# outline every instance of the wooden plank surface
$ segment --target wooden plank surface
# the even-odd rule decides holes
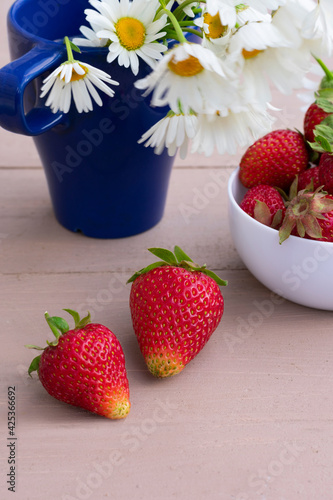
[[[333,433],[332,417],[333,395],[332,313],[303,307],[274,296],[248,272],[235,251],[228,228],[226,186],[229,177],[241,155],[206,158],[191,154],[184,162],[177,157],[171,178],[164,218],[155,228],[143,234],[120,240],[98,240],[71,233],[59,225],[54,218],[44,174],[31,139],[0,130],[0,315],[1,321],[0,390],[0,498],[26,500],[133,499],[188,500],[328,500],[332,499]],[[178,376],[163,381],[155,379],[147,371],[132,329],[128,304],[130,286],[125,284],[131,273],[149,262],[148,247],[181,245],[198,261],[204,261],[230,283],[224,290],[225,312],[221,323],[204,350]],[[71,307],[83,313],[89,308],[94,319],[109,326],[117,335],[125,352],[131,395],[132,408],[127,420],[117,422],[107,420],[58,402],[47,394],[36,377],[29,378],[26,372],[33,353],[24,348],[25,343],[44,344],[49,332],[43,316],[45,310],[58,315],[63,307]],[[17,463],[16,494],[9,492],[6,475],[8,471],[7,391],[9,386],[16,386],[17,418]],[[277,98],[282,110],[276,126],[301,127],[302,117],[296,97]],[[5,39],[5,15],[12,0],[1,0],[0,61],[2,66],[9,60]]]
[[[40,169],[0,169],[1,233],[8,235],[1,240],[1,279],[0,306],[2,322],[1,379],[2,436],[1,470],[7,469],[6,438],[6,388],[14,384],[17,389],[18,482],[17,498],[27,499],[110,498],[155,498],[157,489],[159,498],[268,499],[326,499],[332,485],[332,396],[333,390],[332,313],[305,308],[275,297],[246,271],[234,251],[228,232],[225,193],[212,200],[187,227],[178,212],[179,200],[191,201],[194,187],[203,186],[213,169],[184,169],[174,169],[164,220],[155,228],[133,238],[121,240],[95,240],[71,233],[59,226],[52,215],[43,173]],[[207,262],[230,283],[224,292],[226,307],[222,322],[202,353],[178,376],[166,381],[156,380],[147,372],[132,330],[128,305],[129,287],[124,283],[131,272],[147,262],[146,248],[161,241],[166,244],[181,243],[197,259],[207,258]],[[30,380],[26,373],[32,353],[23,347],[26,342],[43,343],[47,334],[43,311],[58,315],[63,307],[71,307],[83,312],[90,308],[95,319],[109,326],[118,335],[125,352],[131,392],[132,410],[125,422],[111,422],[60,403],[50,397],[35,378]],[[9,498],[4,479],[0,486],[1,498]]]

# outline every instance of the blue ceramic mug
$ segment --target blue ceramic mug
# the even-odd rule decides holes
[[[136,143],[142,134],[165,115],[165,109],[151,108],[149,103],[133,85],[136,80],[143,77],[151,70],[142,62],[139,73],[135,78],[130,69],[118,66],[117,62],[106,63],[107,48],[83,48],[77,58],[110,74],[112,78],[120,83],[113,98],[102,94],[103,107],[95,106],[92,112],[79,114],[73,105],[68,114],[54,113],[45,105],[45,99],[39,97],[43,79],[67,58],[63,40],[64,36],[80,36],[79,27],[86,23],[84,11],[89,5],[88,0],[17,0],[8,13],[8,36],[12,62],[0,70],[0,126],[15,133],[33,136],[46,175],[55,215],[60,224],[72,231],[79,231],[88,236],[100,238],[114,238],[130,236],[149,229],[159,222],[163,215],[173,158],[164,153],[158,157],[152,150]]]

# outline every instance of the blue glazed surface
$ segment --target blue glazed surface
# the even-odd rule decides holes
[[[83,10],[89,6],[88,0],[17,0],[8,14],[8,33],[12,62],[0,71],[0,125],[13,132],[32,136],[44,167],[55,214],[59,222],[68,229],[82,232],[88,236],[100,238],[117,238],[137,234],[150,228],[159,222],[163,215],[170,174],[174,159],[165,152],[160,156],[155,155],[152,149],[136,143],[144,132],[165,115],[167,110],[149,107],[149,98],[143,99],[140,92],[133,87],[134,81],[148,73],[151,69],[142,63],[139,75],[135,77],[130,70],[106,62],[107,49],[84,48],[78,58],[111,74],[112,78],[120,82],[113,99],[101,93],[103,107],[94,106],[94,110],[89,113],[78,114],[73,106],[68,114],[53,114],[39,97],[39,92],[43,79],[66,58],[62,37],[79,35],[79,28],[84,22]]]

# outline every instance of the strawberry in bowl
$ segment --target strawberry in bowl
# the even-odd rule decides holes
[[[330,194],[333,176],[333,130],[325,117],[316,116],[319,121],[314,130],[315,144],[311,143],[312,150],[321,155],[319,166],[311,163],[311,149],[302,134],[298,131],[284,130],[273,131],[257,141],[245,152],[239,167],[231,176],[228,187],[229,207],[229,225],[234,244],[239,255],[252,274],[270,290],[298,304],[321,309],[333,310],[333,196]]]
[[[237,252],[249,271],[264,285],[273,292],[291,301],[304,306],[333,311],[333,243],[327,240],[296,236],[294,232],[280,244],[279,230],[266,225],[247,214],[240,206],[247,190],[242,184],[239,178],[239,168],[231,174],[228,185],[228,208],[230,232]],[[325,229],[324,238],[329,230]],[[327,218],[326,213],[321,216]]]

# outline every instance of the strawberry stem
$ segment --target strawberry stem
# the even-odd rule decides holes
[[[321,67],[322,68],[324,72],[326,77],[325,81],[332,82],[333,80],[333,74],[324,63],[322,60],[313,55],[314,58]],[[323,88],[322,86],[321,88]]]

